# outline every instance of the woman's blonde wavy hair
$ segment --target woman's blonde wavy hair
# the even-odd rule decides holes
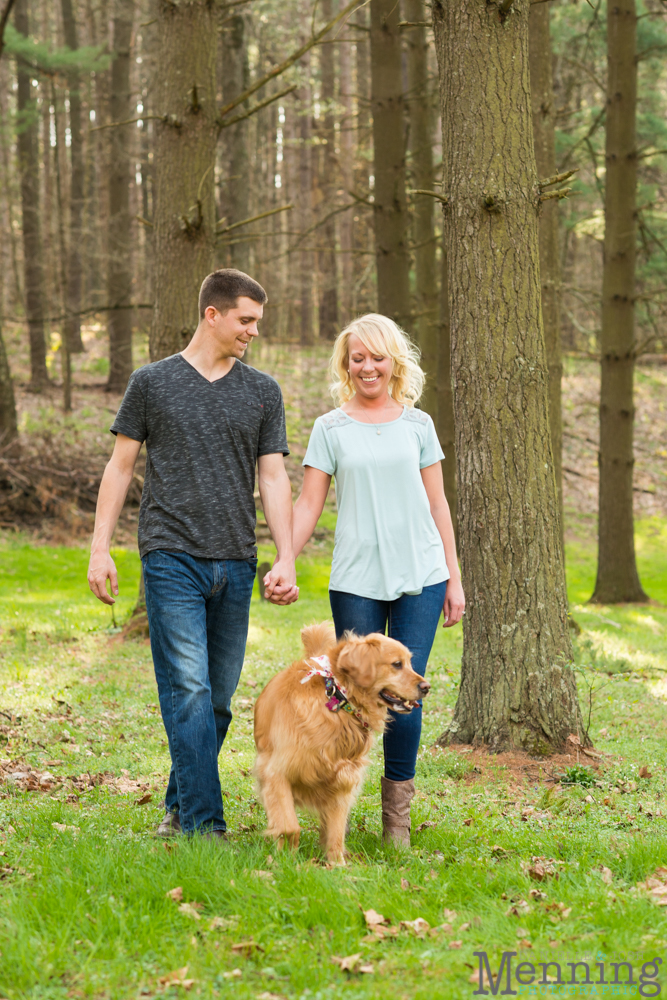
[[[348,371],[349,361],[349,339],[355,333],[365,346],[375,354],[391,358],[393,363],[392,375],[389,384],[389,393],[398,403],[413,407],[423,392],[425,375],[419,364],[420,353],[404,331],[391,319],[382,315],[370,313],[354,320],[337,336],[329,365],[331,381],[330,391],[337,405],[349,401],[356,393]]]

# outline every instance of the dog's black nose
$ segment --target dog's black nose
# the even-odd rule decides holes
[[[427,681],[423,680],[419,682],[418,687],[420,691],[422,696],[426,696],[429,693],[431,685]]]

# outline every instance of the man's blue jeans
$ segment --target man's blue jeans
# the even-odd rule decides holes
[[[424,676],[444,602],[447,584],[443,582],[423,588],[421,595],[404,595],[392,601],[374,600],[349,593],[330,590],[329,595],[336,633],[339,639],[346,630],[353,630],[361,636],[374,632],[388,635],[404,644],[412,654],[412,668]],[[385,776],[394,781],[405,781],[414,778],[417,754],[421,735],[422,707],[415,707],[409,715],[389,712],[389,721],[384,736]]]
[[[248,627],[249,608],[257,561],[201,559],[178,551],[153,550],[142,559],[151,644],[161,711],[168,739],[172,765],[165,801],[166,811],[179,812],[183,832],[226,829],[218,769],[218,756],[232,717],[231,700],[237,686],[243,664]]]

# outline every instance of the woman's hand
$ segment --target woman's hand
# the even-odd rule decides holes
[[[443,627],[448,628],[459,623],[465,611],[465,597],[460,579],[450,579],[447,583],[446,595],[443,607],[444,622]]]

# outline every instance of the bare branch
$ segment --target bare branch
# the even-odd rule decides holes
[[[280,75],[292,66],[307,52],[312,48],[340,21],[353,11],[357,6],[364,6],[357,0],[351,0],[337,15],[306,43],[298,49],[284,61],[275,67],[267,74],[258,80],[250,87],[220,110],[219,117],[222,118],[237,107],[242,104],[258,90],[271,80]]]
[[[141,115],[141,116],[118,122],[109,123],[93,127],[88,131],[93,132],[109,128],[122,126],[139,122],[139,121],[154,120],[167,121],[167,116],[161,115]]]
[[[409,189],[405,192],[410,195],[424,195],[432,197],[440,201],[444,205],[449,205],[449,199],[436,192],[426,189]]]
[[[552,185],[566,181],[576,173],[580,168],[571,169],[573,170],[555,174],[543,180],[538,180],[538,185],[541,190]]]
[[[366,205],[370,207],[374,207],[374,202],[369,199],[359,195],[352,190],[347,190],[347,193],[358,203]]]
[[[273,215],[290,210],[295,206],[291,203],[275,209],[270,210],[260,214],[240,221],[224,228],[216,231],[216,235],[221,235],[239,227],[243,226]],[[219,225],[225,220],[221,220],[217,223]]]
[[[560,200],[565,198],[572,192],[573,188],[565,188],[543,194],[540,195],[539,200],[542,202],[547,200],[556,199]]]
[[[248,118],[277,100],[291,93],[297,89],[297,85],[295,84],[281,91],[254,105],[247,111],[230,119],[218,121],[220,129],[228,127]]]

